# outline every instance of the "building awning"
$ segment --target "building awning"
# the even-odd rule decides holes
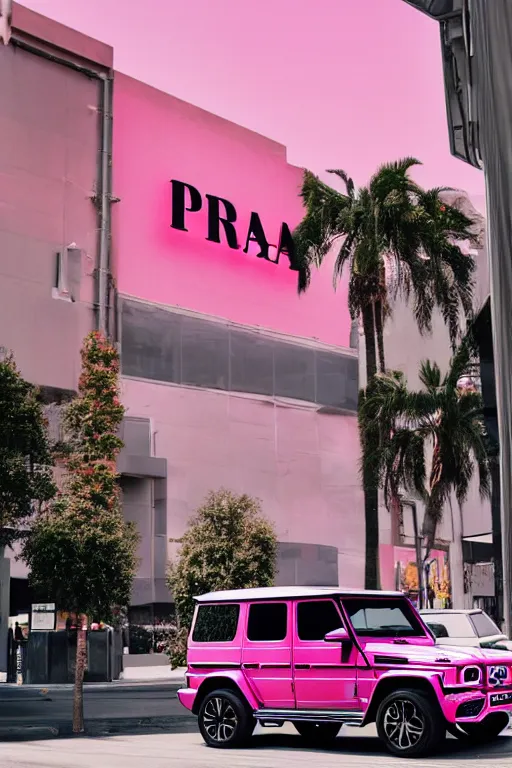
[[[492,544],[492,533],[485,533],[476,535],[463,537],[463,541],[470,543]]]

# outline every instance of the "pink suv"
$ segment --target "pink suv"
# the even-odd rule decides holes
[[[420,757],[442,746],[447,730],[462,739],[478,743],[494,740],[509,723],[508,711],[512,708],[512,656],[509,652],[435,645],[434,637],[408,599],[400,593],[352,591],[335,588],[292,587],[240,590],[212,593],[198,597],[188,648],[187,687],[177,693],[182,704],[198,716],[200,732],[208,746],[223,748],[240,746],[250,737],[257,722],[264,726],[280,726],[287,721],[293,723],[301,737],[320,744],[336,737],[342,725],[360,727],[376,721],[379,736],[393,754],[405,757]]]

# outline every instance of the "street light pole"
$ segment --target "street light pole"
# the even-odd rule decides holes
[[[512,629],[512,559],[512,531],[511,520],[512,498],[512,365],[510,330],[510,308],[512,301],[512,138],[510,130],[510,117],[512,106],[512,0],[473,0],[471,26],[474,55],[474,70],[477,98],[480,148],[486,175],[492,321],[499,442],[500,474],[500,507],[502,542],[503,600],[504,631],[510,637]]]
[[[418,580],[419,606],[420,610],[425,607],[425,603],[423,571],[423,564],[421,546],[422,540],[419,534],[419,531],[416,502],[403,498],[401,500],[401,504],[411,508],[413,524],[413,528],[417,566]]]

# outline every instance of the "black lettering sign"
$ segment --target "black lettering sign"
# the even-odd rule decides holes
[[[292,234],[287,224],[282,222],[275,260],[269,257],[270,244],[265,233],[260,217],[257,212],[252,212],[245,241],[244,253],[248,253],[250,242],[256,242],[260,248],[257,257],[278,265],[281,254],[285,254],[289,261],[289,268],[298,272],[299,268],[295,252]],[[221,230],[221,224],[225,239],[229,247],[234,250],[239,248],[237,233],[235,226],[237,219],[237,213],[234,205],[229,201],[216,195],[206,194],[208,219],[207,241],[218,243],[222,243]],[[202,209],[203,200],[200,191],[193,186],[177,180],[171,180],[172,190],[172,204],[171,227],[181,231],[188,231],[186,224],[186,212],[195,213]]]
[[[299,268],[296,256],[293,238],[289,228],[287,224],[283,222],[281,228],[276,258],[275,263],[278,263],[281,253],[285,253],[289,260],[290,264],[289,268],[298,272]]]
[[[172,190],[172,214],[171,227],[183,231],[188,231],[185,225],[185,215],[186,211],[193,212],[197,212],[201,210],[202,204],[202,200],[201,195],[197,189],[192,186],[177,180],[171,180]],[[186,191],[188,190],[190,201],[190,205],[186,207]]]
[[[250,242],[257,242],[260,248],[260,252],[256,256],[271,261],[269,257],[269,249],[270,245],[267,240],[265,234],[259,215],[252,211],[247,235],[246,244],[244,249],[244,253],[248,253]]]
[[[237,235],[234,224],[237,218],[236,210],[232,203],[222,198],[212,195],[207,194],[206,197],[208,201],[208,235],[206,239],[212,242],[221,243],[220,224],[222,224],[229,247],[233,249],[238,249],[238,244]],[[221,216],[220,211],[220,203],[224,206],[225,216]]]

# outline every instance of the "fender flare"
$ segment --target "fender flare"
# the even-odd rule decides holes
[[[212,681],[219,680],[230,680],[240,691],[246,700],[250,708],[255,712],[261,706],[249,684],[249,683],[242,670],[221,670],[208,675],[202,682],[197,690],[196,700],[202,699],[202,691],[205,685],[210,689]]]
[[[398,673],[395,670],[386,672],[379,677],[373,690],[368,704],[363,722],[363,726],[369,722],[373,722],[378,706],[379,691],[387,681],[393,681],[395,684],[395,689],[402,687],[399,683],[404,682],[403,689],[408,687],[407,682],[413,680],[420,680],[430,685],[437,700],[440,701],[444,697],[441,672],[436,670],[402,672]]]

